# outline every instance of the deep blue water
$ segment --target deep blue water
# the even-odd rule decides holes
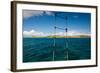
[[[90,59],[91,57],[91,39],[89,38],[68,38],[67,40],[64,38],[56,38],[55,47],[54,44],[54,39],[52,38],[23,38],[23,62],[34,62],[49,61],[53,61],[53,51],[55,52],[54,59],[54,61],[58,61],[69,60],[77,60]]]

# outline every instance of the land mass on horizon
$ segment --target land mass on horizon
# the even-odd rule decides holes
[[[47,36],[32,36],[32,38],[90,38],[92,36],[88,35],[77,35],[71,36],[67,36],[55,35],[51,35]]]

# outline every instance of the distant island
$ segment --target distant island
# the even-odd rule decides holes
[[[57,36],[53,35],[48,35],[50,36],[32,36],[32,38],[90,38],[92,36],[88,35],[79,35],[69,36],[65,36],[55,35]]]

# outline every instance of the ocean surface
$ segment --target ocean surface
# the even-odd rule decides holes
[[[67,61],[72,60],[80,60],[91,59],[91,39],[89,38],[66,38],[68,39],[62,38],[56,38],[54,41],[54,38],[23,38],[23,62],[41,62],[45,61],[43,62],[48,61],[63,61],[67,60],[65,61],[69,60]],[[54,42],[55,40],[55,44]]]

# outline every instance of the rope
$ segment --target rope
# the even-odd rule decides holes
[[[54,31],[54,42],[53,47],[54,45],[53,54],[53,62],[55,59],[55,53],[56,41],[56,25],[54,28],[55,33]],[[56,24],[56,13],[54,18],[55,22],[55,26]]]
[[[67,30],[69,29],[65,28],[65,29],[58,27],[55,26],[54,28],[54,32],[55,30],[54,35],[55,33],[54,37],[54,47],[56,47],[56,29],[65,30],[66,35],[64,36],[66,36],[65,39],[66,40],[65,43],[65,49],[67,50],[66,53],[66,59],[68,60],[69,59],[68,52],[68,43],[67,34]],[[55,24],[56,26],[56,16],[58,16],[60,18],[62,18],[66,20],[66,28],[67,26],[67,17],[64,17],[66,18],[56,15],[55,13]],[[55,59],[55,48],[53,51],[53,62]]]

